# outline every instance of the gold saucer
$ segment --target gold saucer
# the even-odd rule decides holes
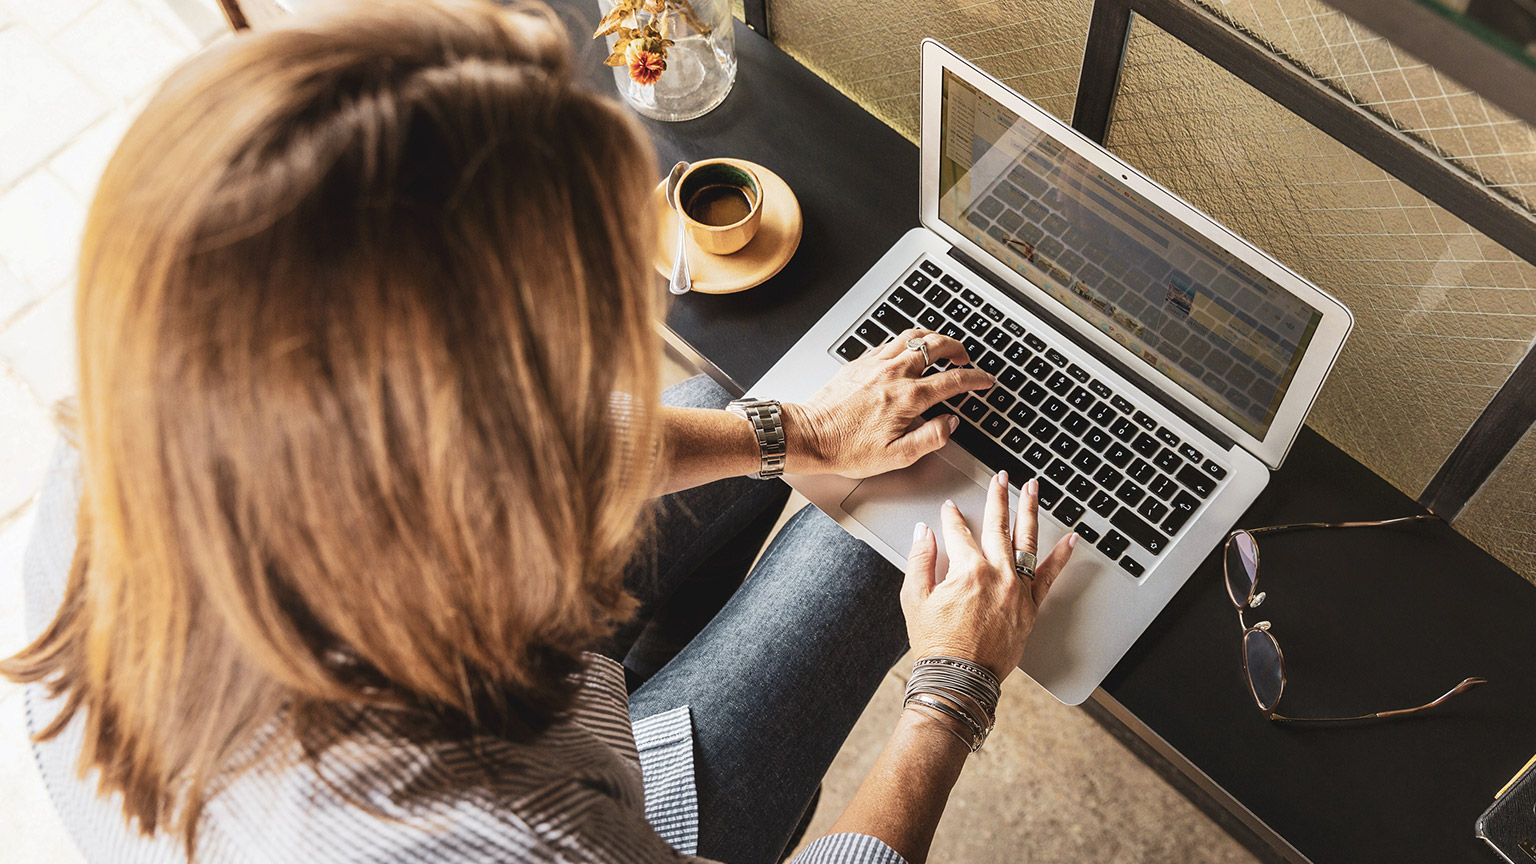
[[[757,174],[764,193],[761,227],[751,241],[741,249],[729,255],[714,255],[699,248],[690,237],[685,240],[693,290],[701,293],[726,294],[750,289],[776,275],[791,259],[801,239],[803,224],[801,211],[796,196],[784,180],[767,168],[746,160],[728,159],[724,160],[748,168]],[[670,278],[676,246],[677,214],[666,202],[664,178],[654,190],[652,198],[660,222],[661,242],[654,268],[664,277]]]

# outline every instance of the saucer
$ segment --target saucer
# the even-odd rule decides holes
[[[750,169],[758,175],[764,195],[761,225],[753,239],[741,249],[729,255],[717,255],[705,252],[697,246],[691,237],[685,239],[693,291],[710,294],[727,294],[746,290],[762,283],[778,273],[792,257],[801,239],[803,221],[797,198],[784,180],[765,167],[745,160],[729,159],[724,160]],[[660,225],[661,243],[654,268],[666,279],[671,276],[677,239],[677,214],[666,202],[666,179],[654,189],[652,198]]]

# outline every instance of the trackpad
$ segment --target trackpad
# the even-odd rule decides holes
[[[900,553],[905,554],[912,548],[914,525],[921,520],[933,528],[939,544],[938,573],[947,572],[947,561],[941,524],[940,507],[946,498],[954,501],[972,530],[979,533],[988,489],[936,453],[931,453],[907,468],[863,480],[842,502],[843,510]]]

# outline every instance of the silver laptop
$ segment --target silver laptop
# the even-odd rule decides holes
[[[934,40],[922,44],[921,224],[902,237],[749,392],[788,401],[805,400],[846,362],[912,326],[943,332],[965,342],[971,361],[997,376],[997,387],[934,407],[962,417],[951,442],[910,468],[861,481],[835,477],[790,477],[793,487],[898,566],[904,566],[915,521],[937,524],[941,502],[952,497],[970,520],[979,519],[990,474],[1007,468],[1017,506],[1018,487],[1033,476],[1041,479],[1041,549],[1075,529],[1083,539],[1043,607],[1020,667],[1065,704],[1084,702],[1250,504],[1285,457],[1353,324],[1351,313],[1334,298]]]

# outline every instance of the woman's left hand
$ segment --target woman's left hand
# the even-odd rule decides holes
[[[948,360],[954,367],[971,363],[961,342],[931,331],[912,329],[844,366],[831,380],[805,403],[784,405],[787,453],[786,472],[802,474],[833,473],[858,479],[905,467],[946,444],[958,418],[948,414],[913,426],[923,412],[939,402],[966,391],[988,389],[995,383],[992,375],[975,368],[952,368],[923,377],[925,366],[923,352],[906,347],[907,339],[922,339],[930,361]]]

